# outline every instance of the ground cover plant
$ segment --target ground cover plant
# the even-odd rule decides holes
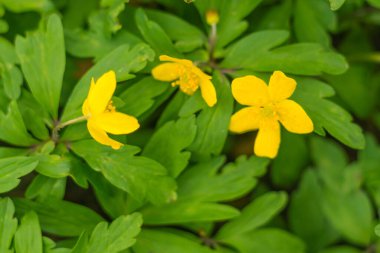
[[[0,0],[0,253],[333,253],[380,253],[379,209],[380,205],[380,114],[378,97],[380,92],[380,0],[374,0],[95,0]]]

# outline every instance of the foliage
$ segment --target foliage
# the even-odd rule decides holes
[[[380,89],[380,0],[217,0],[204,1],[162,0],[127,1],[123,0],[0,0],[0,253],[213,253],[380,253],[380,229],[378,213],[380,206],[380,115],[378,98]],[[231,92],[232,79],[252,74],[267,82],[276,69],[297,81],[297,87],[291,98],[303,108],[314,124],[314,132],[305,136],[281,131],[281,148],[273,160],[253,155],[254,134],[233,135],[229,130],[231,116],[242,108],[234,99]],[[115,71],[118,84],[112,100],[117,111],[137,118],[141,127],[132,134],[111,137],[126,145],[116,150],[92,140],[84,121],[66,125],[70,121],[82,116],[82,107],[93,79],[97,80],[108,71]],[[189,60],[210,77],[217,94],[217,103],[211,107],[203,100],[202,87],[189,96],[169,82],[155,80],[150,73],[159,63],[160,54]],[[219,17],[218,23],[210,24],[206,18],[211,11]]]

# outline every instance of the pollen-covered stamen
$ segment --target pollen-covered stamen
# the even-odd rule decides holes
[[[109,112],[115,112],[116,110],[115,106],[113,105],[113,101],[111,100],[108,104],[106,108],[106,111]]]
[[[191,69],[185,66],[181,66],[179,70],[180,74],[179,80],[172,82],[172,86],[180,86],[180,90],[185,93],[189,95],[192,95],[199,87],[200,78],[195,74],[191,71]]]

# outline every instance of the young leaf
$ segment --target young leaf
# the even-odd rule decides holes
[[[0,140],[19,146],[27,147],[37,143],[37,141],[30,136],[26,128],[21,114],[18,106],[17,102],[13,100],[9,105],[7,115],[0,111]]]
[[[347,70],[348,64],[342,56],[336,53],[327,50],[318,44],[312,43],[300,43],[274,48],[285,42],[289,35],[287,31],[262,31],[253,33],[241,39],[230,47],[226,56],[220,67],[231,68],[244,68],[256,71],[268,71],[281,70],[288,73],[307,75],[318,75],[322,73],[337,74],[341,74]],[[249,48],[249,54],[247,54],[247,48]]]
[[[54,119],[58,119],[58,109],[63,77],[65,66],[65,51],[62,25],[58,15],[52,15],[48,18],[46,26],[43,26],[39,31],[28,34],[25,39],[19,36],[16,39],[16,51],[21,63],[21,67],[30,89],[33,95],[36,99],[49,113]]]
[[[270,192],[256,199],[244,208],[240,216],[230,221],[223,226],[218,232],[217,237],[220,240],[229,242],[230,238],[238,237],[243,234],[251,231],[263,225],[268,222],[277,214],[283,209],[287,201],[287,197],[286,193],[282,192]]]
[[[334,91],[326,84],[320,81],[312,79],[297,78],[298,87],[292,97],[295,100],[300,103],[313,121],[315,132],[321,135],[325,135],[324,129],[341,142],[348,146],[356,149],[360,149],[364,148],[364,142],[365,144],[364,136],[360,127],[352,122],[352,118],[350,114],[338,105],[326,99],[334,94]]]
[[[60,200],[53,198],[48,198],[43,202],[35,202],[27,199],[15,198],[14,201],[16,208],[16,213],[18,217],[32,210],[38,214],[42,230],[49,233],[60,236],[79,236],[84,231],[93,229],[97,224],[104,220],[97,213],[87,207],[66,201]]]
[[[159,162],[166,167],[170,175],[175,178],[184,170],[188,163],[191,154],[187,151],[182,151],[186,148],[193,142],[196,133],[195,116],[191,116],[189,117],[180,119],[175,122],[171,121],[166,124],[155,132],[145,147],[142,154]]]
[[[86,140],[72,144],[72,149],[76,154],[84,159],[94,170],[99,171],[105,176],[107,180],[117,187],[127,192],[140,202],[147,200],[154,204],[161,204],[174,199],[176,186],[175,182],[171,177],[167,176],[167,170],[158,163],[148,158],[134,155],[140,151],[137,147],[129,146],[125,146],[121,149],[116,151],[110,148],[97,143],[91,140]]]
[[[140,231],[140,228],[142,224],[142,218],[140,214],[135,213],[133,214],[119,217],[110,224],[103,222],[99,223],[94,229],[91,236],[86,232],[82,234],[76,245],[72,250],[71,253],[118,253],[125,250],[130,247],[136,242],[135,238]]]
[[[15,209],[11,199],[7,198],[2,198],[0,201],[0,252],[5,253],[10,253],[14,252],[10,248],[15,231],[16,233],[17,225],[17,219],[13,218]]]
[[[29,157],[15,156],[17,157],[3,158],[0,159],[0,193],[9,191],[17,186],[21,180],[18,178],[29,173],[35,169],[38,164],[38,162],[35,158]]]
[[[75,87],[65,107],[61,121],[66,121],[72,119],[81,115],[81,107],[88,93],[91,81],[91,78],[97,78],[109,70],[114,70],[118,81],[123,81],[132,77],[132,73],[136,72],[142,69],[146,66],[147,62],[152,60],[154,56],[154,53],[148,45],[144,44],[139,44],[130,49],[128,45],[124,44],[114,50],[98,62],[83,76]]]
[[[38,253],[43,253],[42,235],[39,223],[38,217],[35,212],[31,211],[25,214],[22,218],[21,223],[17,230],[15,234],[14,242],[15,246],[16,253],[31,253],[29,252]]]
[[[196,136],[194,142],[188,149],[193,152],[193,154],[199,157],[209,157],[211,154],[216,155],[220,154],[224,146],[228,133],[228,128],[233,108],[233,100],[227,78],[218,72],[215,72],[213,76],[212,81],[217,92],[218,103],[212,107],[208,107],[201,111],[197,118],[196,124],[198,127]]]

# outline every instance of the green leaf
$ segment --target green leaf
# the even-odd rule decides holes
[[[176,49],[181,52],[190,52],[202,46],[206,39],[205,35],[195,26],[176,16],[163,12],[155,10],[151,10],[147,9],[146,12],[148,18],[160,25],[174,43]]]
[[[0,241],[0,252],[5,253],[10,253],[14,252],[10,248],[15,231],[16,233],[17,225],[17,219],[13,218],[15,209],[11,199],[7,198],[3,198],[1,199],[0,200],[0,236],[1,234]]]
[[[144,208],[139,211],[143,214],[144,220],[144,224],[154,225],[163,224],[177,224],[193,222],[197,222],[218,221],[230,219],[235,217],[240,214],[238,210],[232,207],[225,205],[214,203],[203,202],[193,201],[183,201],[179,200],[169,204],[156,207],[155,206],[151,206]]]
[[[304,240],[310,250],[316,252],[338,239],[339,235],[332,226],[331,224],[324,214],[321,205],[323,195],[321,186],[319,185],[318,178],[315,172],[311,170],[307,170],[303,175],[299,188],[292,194],[288,213],[290,228],[295,234]]]
[[[125,105],[117,108],[120,111],[132,115],[136,117],[141,116],[145,112],[149,110],[154,105],[156,97],[167,91],[170,85],[166,82],[161,82],[156,80],[152,77],[145,77],[136,83],[132,85],[119,95],[119,98],[125,102]]]
[[[7,115],[0,111],[0,139],[6,142],[14,145],[27,147],[37,143],[37,141],[30,136],[26,128],[21,114],[19,108],[17,102],[13,100],[9,105]]]
[[[147,62],[152,60],[154,56],[154,52],[145,44],[139,44],[130,49],[128,45],[125,44],[117,48],[99,61],[83,76],[75,87],[65,107],[61,121],[66,121],[72,119],[81,115],[81,107],[88,93],[90,85],[91,78],[98,78],[106,72],[110,70],[114,70],[118,81],[123,81],[132,77],[131,74],[140,70],[146,66]]]
[[[91,184],[94,189],[96,197],[99,203],[103,209],[110,217],[115,218],[126,213],[127,213],[128,202],[127,204],[128,195],[126,192],[118,188],[106,180],[101,173],[97,172],[88,168],[86,171],[86,175],[87,175]]]
[[[249,15],[263,0],[243,0],[237,1],[223,0],[221,1],[195,1],[195,5],[198,9],[202,18],[205,18],[207,11],[212,10],[217,10],[220,16],[220,20],[217,27],[218,29],[218,38],[216,44],[218,49],[222,48],[235,39],[245,31],[248,27],[248,21],[242,21],[242,19]]]
[[[79,236],[84,231],[92,230],[97,224],[103,220],[99,215],[92,210],[86,207],[66,201],[60,200],[53,198],[48,198],[43,202],[35,202],[27,199],[15,198],[14,201],[16,208],[16,213],[18,217],[32,210],[38,214],[41,226],[43,231],[49,233],[60,236]]]
[[[31,253],[29,252],[38,253],[43,253],[42,236],[39,222],[38,217],[35,212],[31,211],[25,214],[22,218],[21,223],[17,230],[15,234],[14,242],[15,246],[16,253]]]
[[[330,4],[331,10],[335,10],[334,11],[339,9],[344,3],[347,0],[329,0]]]
[[[327,79],[332,86],[336,91],[338,97],[342,99],[345,104],[355,115],[363,119],[369,117],[373,114],[376,109],[377,98],[377,94],[380,88],[377,81],[379,77],[375,75],[373,68],[365,64],[350,64],[350,67],[348,71],[341,75],[335,76],[328,76]]]
[[[70,253],[117,253],[125,250],[130,247],[136,242],[135,238],[140,231],[140,228],[142,224],[142,218],[140,214],[135,213],[133,214],[119,217],[110,224],[103,222],[99,223],[94,229],[90,237],[88,233],[82,234],[79,240],[76,245]]]
[[[228,133],[228,128],[233,108],[233,99],[231,94],[229,82],[225,76],[218,72],[215,72],[213,76],[212,81],[217,92],[217,104],[212,107],[208,107],[201,111],[197,118],[196,124],[198,127],[196,136],[194,142],[188,149],[193,152],[193,155],[201,157],[209,157],[211,154],[216,155],[220,154],[224,146]]]
[[[286,131],[281,131],[281,144],[278,155],[272,163],[271,174],[272,181],[276,186],[280,186],[282,188],[289,188],[295,184],[299,178],[302,171],[308,164],[308,148],[304,137],[300,135],[293,134]]]
[[[306,248],[304,244],[300,239],[293,235],[283,230],[275,228],[268,228],[264,229],[255,230],[249,233],[244,234],[240,234],[236,236],[229,240],[229,244],[234,246],[236,248],[242,253],[253,253],[251,252],[260,253],[306,253]]]
[[[256,184],[256,178],[265,174],[269,160],[252,156],[248,159],[242,156],[237,159],[236,163],[230,163],[221,168],[225,161],[225,157],[218,157],[195,165],[186,170],[178,179],[178,193],[179,199],[197,201],[226,201],[235,199],[249,192]]]
[[[351,242],[360,245],[366,245],[370,242],[373,231],[373,211],[370,200],[363,190],[359,190],[347,193],[335,191],[331,189],[324,189],[323,196],[322,207],[325,214],[328,218],[330,222],[334,227],[337,230]]]
[[[37,157],[39,161],[39,163],[36,169],[39,173],[45,176],[53,178],[60,178],[65,177],[69,174],[71,166],[71,164],[70,159],[54,154],[50,155],[37,155]]]
[[[294,16],[294,28],[297,39],[301,42],[316,42],[326,47],[329,47],[331,43],[330,35],[327,31],[332,31],[336,28],[337,24],[337,18],[335,13],[331,11],[327,2],[328,1],[313,0],[305,1],[301,0],[297,0],[295,5]]]
[[[135,14],[135,21],[138,28],[142,36],[148,44],[152,46],[152,47],[158,55],[169,55],[173,57],[180,56],[180,54],[174,46],[170,39],[164,30],[156,23],[148,19],[148,18],[143,9],[138,9]]]
[[[336,246],[338,247],[334,247],[326,249],[325,249],[317,253],[362,253],[362,251],[358,249],[348,246]]]
[[[49,132],[46,126],[46,122],[50,123],[50,119],[48,114],[43,108],[33,97],[29,92],[23,89],[20,97],[18,101],[19,109],[23,119],[26,128],[37,138],[41,140],[45,140],[49,139]]]
[[[16,51],[21,63],[21,67],[30,89],[33,95],[36,99],[49,113],[54,119],[58,119],[58,109],[63,77],[65,66],[65,51],[62,25],[60,19],[57,15],[52,15],[48,18],[46,26],[44,24],[38,32],[30,33],[25,38],[18,36],[16,39]]]
[[[15,156],[17,157],[3,158],[0,159],[0,191],[1,193],[9,191],[14,188],[19,184],[21,180],[19,178],[29,173],[35,169],[39,162],[34,158],[29,157]]]
[[[29,199],[33,199],[35,198],[39,201],[43,202],[46,199],[52,197],[59,199],[63,199],[65,193],[66,183],[66,178],[57,179],[51,178],[41,175],[37,175],[28,187],[25,193],[25,197]]]
[[[191,155],[191,153],[187,151],[182,151],[186,148],[193,142],[196,133],[195,116],[191,116],[189,117],[180,119],[175,122],[171,121],[167,123],[155,132],[145,147],[142,154],[157,161],[167,168],[170,175],[175,178],[184,170],[188,163]]]
[[[46,12],[54,10],[54,4],[49,0],[36,0],[32,1],[26,0],[2,0],[1,3],[6,6],[5,7],[13,12],[17,13],[31,11]]]
[[[377,207],[380,207],[380,172],[379,168],[380,160],[380,148],[374,136],[370,135],[366,135],[366,145],[365,149],[360,151],[358,156],[360,165],[363,169],[364,183],[368,191],[372,196],[375,202]]]
[[[292,97],[295,100],[300,103],[312,120],[314,124],[315,133],[316,132],[321,135],[325,135],[324,129],[341,142],[351,148],[360,149],[364,148],[365,140],[361,128],[357,125],[351,122],[352,120],[352,116],[342,108],[336,104],[326,99],[334,94],[334,91],[326,84],[320,81],[312,79],[297,78],[298,87]]]
[[[91,12],[91,6],[96,4],[87,1],[85,5],[78,3],[73,8],[82,8],[87,10],[90,9],[90,14],[88,18],[88,30],[78,29],[77,25],[73,24],[73,17],[66,17],[65,22],[65,29],[69,25],[70,27],[65,30],[65,38],[67,50],[69,53],[77,57],[86,58],[90,58],[95,57],[97,61],[117,47],[123,44],[129,44],[131,47],[143,41],[126,30],[120,30],[121,26],[118,19],[119,14],[124,10],[125,1],[119,1],[109,5],[102,5],[100,9]],[[78,15],[76,11],[72,11],[72,15]]]
[[[0,67],[2,79],[1,82],[4,88],[5,93],[9,99],[12,99],[17,100],[20,95],[21,91],[21,87],[23,80],[22,74],[18,68],[11,64],[4,62],[0,59]]]
[[[286,193],[282,192],[270,192],[263,195],[256,199],[245,207],[242,211],[241,215],[225,224],[222,228],[218,231],[217,238],[225,242],[230,242],[230,238],[237,237],[245,233],[252,231],[268,222],[285,207],[287,201],[287,197]]]
[[[374,7],[379,8],[380,8],[380,0],[367,0],[368,3]]]
[[[185,236],[181,236],[174,232],[172,233],[159,230],[147,229],[143,229],[139,235],[136,243],[133,247],[133,252],[138,253],[150,253],[154,252],[177,253],[179,252],[184,253],[214,253],[214,251],[206,247],[201,246],[200,242],[189,239],[191,235]]]
[[[175,198],[175,191],[176,186],[175,182],[171,177],[167,176],[167,170],[158,163],[148,158],[134,155],[140,151],[137,147],[129,146],[125,146],[121,149],[116,151],[110,148],[97,143],[91,140],[77,142],[72,144],[72,150],[86,161],[94,170],[102,172],[107,180],[117,187],[131,194],[133,198],[142,203],[147,200],[154,204],[161,204],[169,201]]]
[[[288,31],[275,30],[271,31],[262,31],[253,33],[241,39],[230,47],[226,56],[220,67],[229,68],[244,68],[256,71],[269,71],[280,70],[288,73],[306,75],[319,75],[323,73],[336,74],[341,74],[347,70],[348,65],[344,58],[339,54],[327,50],[318,44],[310,43],[299,43],[277,47],[286,41],[289,35]],[[249,47],[249,54],[246,52]]]

